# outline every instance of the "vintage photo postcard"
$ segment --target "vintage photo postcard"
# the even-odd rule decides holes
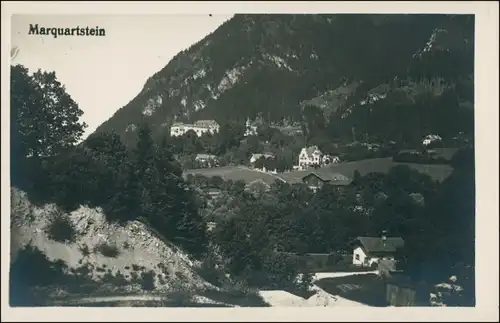
[[[13,320],[31,315],[38,321],[43,313],[54,319],[99,319],[175,320],[180,310],[192,320],[419,320],[498,320],[498,149],[498,83],[498,3],[473,2],[425,3],[354,2],[186,3],[32,3],[2,3],[2,61],[2,243],[2,318]],[[103,308],[93,317],[91,307]]]

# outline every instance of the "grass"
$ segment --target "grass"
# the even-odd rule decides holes
[[[350,300],[376,307],[382,307],[387,306],[384,281],[380,279],[374,274],[366,274],[364,275],[354,275],[342,277],[321,279],[315,283],[316,285],[333,295],[337,295]]]
[[[367,159],[358,161],[335,164],[314,171],[318,173],[326,172],[339,173],[352,178],[355,170],[358,170],[361,176],[364,176],[370,173],[388,173],[391,168],[398,165],[407,165],[412,169],[424,174],[426,174],[436,181],[442,182],[450,175],[453,169],[450,165],[432,165],[409,163],[397,163],[392,161],[392,157],[388,157],[386,158],[381,158]],[[300,182],[302,177],[310,173],[311,171],[306,170],[304,171],[298,171],[281,174],[278,175],[291,184],[294,183]]]
[[[450,175],[453,169],[450,165],[441,165],[435,164],[431,165],[411,163],[398,163],[393,161],[391,156],[386,158],[376,158],[338,164],[334,164],[314,171],[318,173],[326,172],[339,173],[352,178],[355,170],[358,170],[362,176],[372,173],[388,173],[391,168],[398,165],[407,165],[412,169],[429,176],[436,181],[442,182]],[[268,174],[235,166],[220,167],[201,169],[192,169],[184,172],[184,176],[190,174],[194,175],[199,174],[208,177],[219,176],[226,180],[242,180],[248,183],[260,179],[269,184],[274,183],[278,177],[291,184],[301,182],[302,177],[310,173],[310,170],[289,172],[275,175]]]
[[[201,169],[194,169],[188,170],[184,172],[184,176],[190,174],[194,175],[198,174],[207,177],[219,176],[225,180],[225,181],[230,180],[235,181],[242,180],[247,183],[260,179],[268,184],[272,184],[278,179],[276,176],[269,174],[250,169],[242,168],[235,166],[224,166],[222,167],[209,168]]]

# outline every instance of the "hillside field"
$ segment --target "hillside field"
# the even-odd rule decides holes
[[[221,167],[210,168],[196,169],[191,169],[184,172],[183,175],[185,177],[190,174],[195,175],[199,174],[208,177],[220,176],[223,180],[231,180],[233,181],[242,180],[246,183],[249,183],[259,179],[264,181],[265,183],[270,184],[274,183],[277,180],[282,180],[281,175],[277,175],[266,173],[251,169],[240,166],[225,166]]]
[[[301,178],[311,172],[322,173],[339,173],[351,178],[356,170],[363,176],[367,174],[377,172],[382,173],[386,173],[393,167],[399,165],[406,165],[415,170],[428,175],[435,181],[442,182],[450,175],[453,169],[450,165],[433,165],[409,163],[401,163],[393,162],[391,157],[386,158],[378,158],[338,164],[325,167],[315,170],[293,171],[275,175],[237,166],[229,166],[200,169],[192,169],[184,172],[184,176],[190,174],[194,175],[198,174],[208,177],[219,176],[225,180],[242,180],[248,183],[260,179],[269,184],[273,183],[277,179],[281,179],[291,184],[300,182]]]

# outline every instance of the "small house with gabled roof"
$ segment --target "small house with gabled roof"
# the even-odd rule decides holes
[[[394,260],[397,250],[404,247],[404,240],[400,237],[387,237],[384,234],[380,237],[359,237],[354,240],[352,244],[353,246],[353,265],[369,267],[379,262],[379,260]]]
[[[346,186],[351,184],[352,181],[353,180],[339,173],[335,173],[330,170],[323,169],[319,169],[316,171],[308,174],[302,178],[302,182],[306,184],[310,188],[314,190],[320,189],[324,185],[327,183],[334,186]]]

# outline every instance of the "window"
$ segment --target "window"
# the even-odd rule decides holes
[[[359,261],[360,260],[360,256],[361,255],[357,254],[355,255],[355,259]]]

